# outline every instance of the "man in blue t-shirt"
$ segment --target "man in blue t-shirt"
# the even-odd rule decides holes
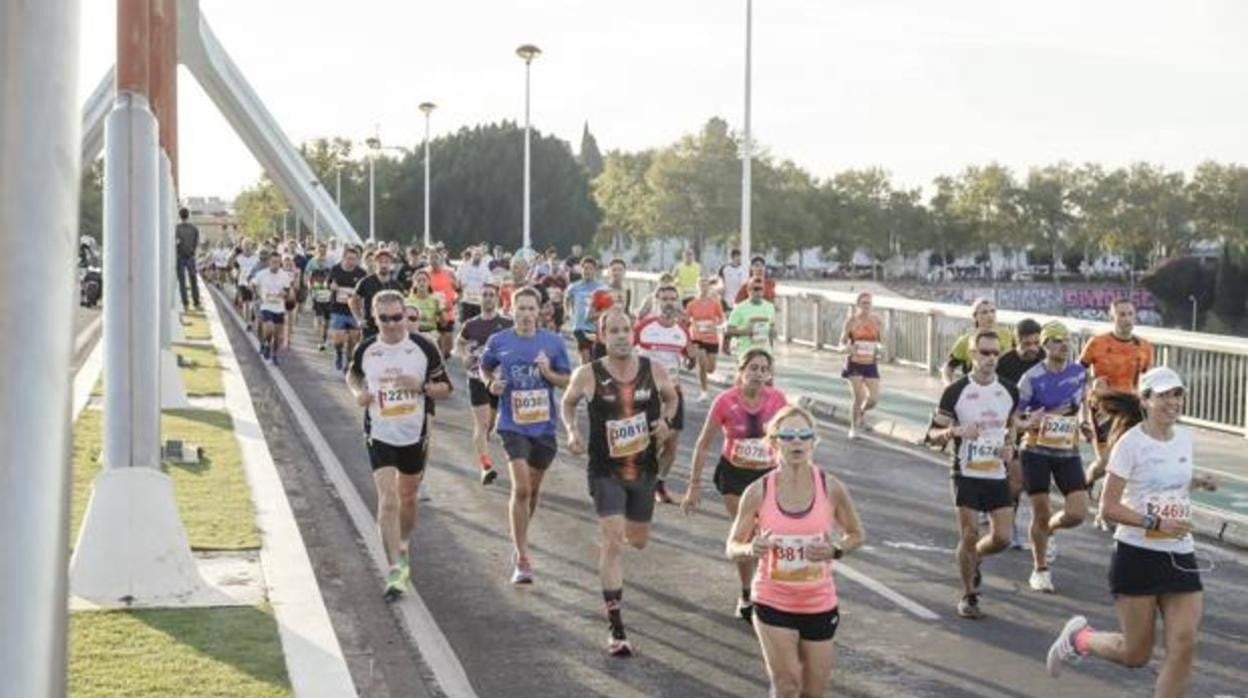
[[[555,387],[566,387],[571,371],[570,360],[559,334],[537,327],[541,295],[534,289],[527,287],[515,292],[512,302],[514,327],[491,335],[480,359],[480,374],[490,393],[500,397],[500,409],[496,428],[508,455],[511,480],[510,519],[514,548],[513,584],[528,584],[532,582],[532,566],[528,557],[527,532],[529,522],[535,512],[542,480],[557,452]]]
[[[585,257],[581,262],[581,278],[570,285],[565,292],[565,304],[569,309],[568,314],[572,318],[573,334],[576,339],[581,362],[586,364],[592,360],[591,353],[596,339],[598,312],[594,310],[591,304],[594,292],[608,288],[607,284],[597,278],[597,261],[591,257]]]
[[[1021,462],[1024,486],[1033,506],[1033,519],[1030,531],[1034,567],[1028,585],[1034,590],[1049,593],[1055,592],[1049,567],[1056,558],[1056,549],[1051,537],[1056,530],[1079,526],[1087,515],[1089,502],[1086,482],[1079,450],[1080,410],[1086,389],[1087,371],[1083,365],[1071,359],[1070,333],[1063,324],[1055,321],[1044,325],[1041,330],[1041,343],[1047,359],[1025,371],[1019,381],[1018,423],[1025,433]],[[1053,512],[1050,499],[1050,483],[1055,483],[1064,497],[1064,510]]]

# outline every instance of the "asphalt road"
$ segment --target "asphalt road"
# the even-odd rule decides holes
[[[605,655],[606,628],[596,572],[596,522],[586,489],[584,460],[562,453],[546,477],[541,507],[530,531],[536,578],[531,588],[511,586],[506,473],[491,487],[481,486],[471,447],[471,418],[462,368],[451,360],[456,393],[438,406],[433,425],[433,456],[427,477],[434,500],[422,503],[414,541],[413,583],[481,696],[760,696],[768,689],[754,633],[732,615],[738,583],[722,552],[729,521],[708,480],[701,513],[685,518],[675,506],[659,506],[649,548],[626,555],[624,616],[637,655],[627,660]],[[839,663],[828,695],[901,696],[1135,696],[1151,694],[1162,651],[1148,668],[1131,671],[1090,659],[1055,681],[1044,672],[1043,655],[1057,630],[1071,613],[1084,612],[1096,628],[1116,626],[1105,579],[1110,551],[1109,535],[1087,528],[1059,535],[1061,556],[1053,568],[1058,595],[1040,595],[1026,588],[1030,554],[1011,550],[986,561],[982,606],[988,617],[978,622],[959,620],[953,611],[960,592],[953,560],[954,520],[947,471],[916,451],[866,441],[846,442],[843,431],[824,427],[817,463],[846,482],[863,518],[869,544],[846,561],[838,575],[842,622],[837,638]],[[1202,564],[1214,561],[1217,569],[1205,575],[1205,612],[1191,696],[1248,696],[1248,561],[1243,554],[1202,545]],[[332,366],[332,350],[321,355],[304,327],[281,367],[370,508],[376,501],[361,432],[362,416]],[[673,490],[683,492],[690,451],[706,409],[690,400]],[[349,591],[362,599],[381,594],[380,578]],[[324,560],[358,557],[356,550],[319,551]],[[301,512],[300,516],[343,516],[337,509]],[[491,445],[497,464],[505,459],[496,439]],[[236,352],[248,351],[231,332]]]

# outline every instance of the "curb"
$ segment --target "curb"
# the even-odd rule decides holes
[[[333,697],[358,695],[322,596],[302,537],[256,415],[249,391],[219,313],[217,297],[210,293],[204,308],[214,347],[218,354],[225,394],[226,411],[232,419],[262,543],[260,558],[267,595],[277,623],[285,662],[293,693],[301,697]]]
[[[1198,504],[1192,504],[1192,519],[1194,532],[1200,537],[1248,550],[1248,517],[1223,510]],[[922,447],[927,430],[908,422],[868,415],[864,429],[874,436],[908,446]],[[846,402],[813,395],[805,391],[785,391],[801,405],[822,421],[840,426],[849,426],[850,405]],[[732,382],[717,372],[708,377],[709,381],[722,387],[731,386]]]

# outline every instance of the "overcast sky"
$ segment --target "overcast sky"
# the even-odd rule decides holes
[[[1065,159],[1116,165],[1143,159],[1187,170],[1203,159],[1248,162],[1248,3],[1231,0],[1172,0],[1004,2],[997,0],[757,0],[754,9],[754,135],[759,144],[823,177],[849,167],[883,165],[905,186],[925,186],[933,176],[995,159],[1018,170]],[[513,52],[520,43],[536,43],[545,53],[533,64],[533,125],[578,145],[586,121],[604,150],[663,146],[720,114],[738,129],[743,123],[745,0],[388,0],[203,0],[201,8],[220,40],[292,141],[337,134],[363,140],[378,123],[383,141],[409,147],[423,136],[422,101],[435,101],[434,136],[468,125],[523,117],[523,63]],[[232,196],[256,180],[261,168],[184,68],[180,72],[181,194]],[[115,58],[115,1],[85,0],[79,93],[85,99]]]

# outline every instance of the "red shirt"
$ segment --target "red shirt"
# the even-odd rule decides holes
[[[774,302],[775,296],[775,281],[768,277],[764,277],[763,281],[764,285],[763,294],[763,298],[768,301]],[[734,303],[740,303],[746,301],[749,297],[749,285],[754,282],[752,277],[745,282],[738,291]]]

